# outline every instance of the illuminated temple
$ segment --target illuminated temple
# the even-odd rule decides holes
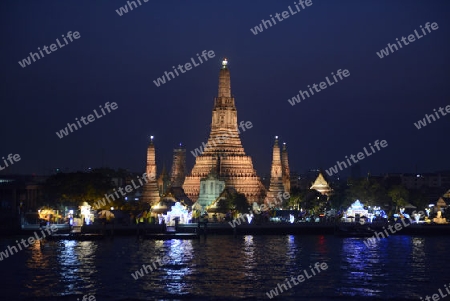
[[[273,148],[273,157],[272,161],[271,174],[269,190],[267,196],[266,203],[277,202],[276,200],[278,195],[283,193],[285,188],[283,182],[283,165],[280,156],[280,149],[278,143],[278,136],[276,136]]]
[[[157,182],[156,175],[157,172],[155,156],[155,147],[153,141],[153,136],[151,136],[150,143],[147,150],[147,161],[146,172],[148,180],[144,185],[142,197],[143,201],[152,205],[157,203],[159,201],[160,195]]]
[[[265,201],[271,203],[283,193],[290,191],[290,176],[286,145],[284,142],[281,155],[277,137],[274,142],[270,185],[267,191],[257,175],[253,165],[251,157],[246,155],[240,139],[238,126],[237,111],[234,98],[231,93],[230,73],[225,59],[219,74],[218,94],[215,98],[212,113],[211,131],[206,145],[203,144],[202,152],[197,154],[193,169],[188,173],[186,167],[186,149],[181,145],[174,149],[173,162],[170,177],[163,171],[159,178],[156,177],[156,156],[153,135],[147,150],[147,166],[146,171],[150,178],[148,182],[144,185],[142,201],[150,204],[155,212],[163,212],[172,206],[170,202],[174,203],[179,202],[183,205],[190,205],[197,202],[201,207],[206,207],[219,200],[225,194],[232,194],[236,192],[244,194],[249,203],[256,202],[260,204]]]
[[[195,164],[190,174],[186,176],[183,186],[184,191],[189,198],[193,201],[197,201],[200,191],[200,180],[207,177],[212,171],[216,174],[218,179],[225,182],[226,187],[232,187],[238,192],[244,194],[249,202],[256,202],[260,203],[264,200],[265,194],[265,189],[255,171],[253,167],[252,158],[246,155],[239,136],[238,126],[237,111],[234,98],[231,94],[230,75],[226,60],[224,60],[219,75],[219,82],[218,95],[215,99],[212,114],[211,130],[207,145],[203,153],[197,156]]]

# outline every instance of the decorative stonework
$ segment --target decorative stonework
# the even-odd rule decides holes
[[[271,174],[269,190],[267,194],[266,203],[277,203],[277,196],[284,194],[283,176],[283,172],[282,165],[280,157],[280,149],[278,143],[278,136],[276,136],[273,148],[273,157],[271,170]]]
[[[231,96],[230,73],[225,60],[220,71],[219,76],[219,82],[218,97],[215,98],[212,113],[211,133],[207,145],[210,145],[201,155],[197,156],[195,164],[190,174],[186,178],[183,187],[186,195],[194,201],[198,200],[200,189],[200,179],[207,177],[212,168],[221,180],[225,181],[226,186],[234,187],[239,193],[243,193],[247,198],[249,202],[260,202],[264,199],[265,190],[254,170],[251,157],[246,155],[239,136],[239,132],[237,126],[237,111],[235,105],[235,99]],[[222,143],[216,143],[219,139]]]
[[[160,195],[157,182],[156,176],[157,170],[155,158],[155,148],[153,142],[153,136],[151,136],[151,140],[147,152],[147,166],[146,171],[148,178],[148,182],[144,184],[143,192],[142,197],[142,201],[148,203],[152,206],[158,203],[160,199]]]

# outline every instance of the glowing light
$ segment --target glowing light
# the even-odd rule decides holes
[[[228,63],[227,59],[225,57],[224,60],[222,62],[223,67],[226,67]]]
[[[251,224],[251,222],[253,218],[253,214],[247,214],[247,219],[249,224]]]
[[[150,139],[153,140],[154,138],[154,136],[150,136]]]
[[[278,139],[278,136],[275,136],[275,139]]]
[[[91,210],[90,212],[91,207],[85,201],[81,207],[80,205],[81,213],[82,217],[84,217],[85,223],[87,225],[89,225],[91,222]]]
[[[189,222],[192,218],[192,212],[188,212],[188,210],[183,206],[182,206],[180,202],[176,202],[174,206],[172,206],[171,210],[167,212],[166,216],[161,214],[160,223],[161,225],[163,217],[165,220],[166,225],[174,225],[175,221],[175,218],[178,218],[180,224],[185,224]],[[159,203],[158,205],[154,207],[155,209],[159,207]]]

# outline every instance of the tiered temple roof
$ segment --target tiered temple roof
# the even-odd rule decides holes
[[[310,188],[311,189],[317,190],[319,192],[323,195],[329,196],[332,194],[332,190],[328,183],[325,179],[321,171],[314,182]]]
[[[243,193],[247,198],[249,202],[256,202],[260,203],[264,198],[265,190],[253,167],[252,161],[251,157],[246,155],[239,136],[237,117],[237,112],[234,98],[231,94],[230,73],[225,60],[219,74],[219,84],[218,95],[215,99],[212,114],[211,130],[206,149],[201,154],[197,156],[195,164],[191,172],[186,178],[183,187],[186,194],[194,201],[198,200],[200,189],[200,179],[207,177],[213,168],[221,180],[225,181],[226,187],[234,187],[239,193]]]

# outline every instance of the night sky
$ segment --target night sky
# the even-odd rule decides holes
[[[188,170],[192,168],[195,159],[189,152],[208,140],[213,102],[217,92],[219,71],[223,57],[229,58],[232,93],[235,97],[239,120],[251,121],[254,127],[241,134],[244,149],[252,159],[259,176],[270,173],[273,139],[276,134],[287,143],[291,170],[301,172],[314,168],[327,169],[351,154],[356,154],[378,139],[388,141],[387,147],[360,162],[362,173],[411,172],[427,172],[450,169],[449,146],[450,115],[443,117],[419,130],[413,124],[435,109],[449,105],[450,53],[450,1],[409,1],[313,0],[310,6],[256,35],[249,31],[271,15],[294,9],[294,1],[196,1],[149,1],[121,16],[115,12],[127,1],[1,1],[0,10],[2,50],[0,58],[2,68],[1,81],[0,156],[19,153],[21,160],[0,173],[48,174],[54,168],[71,171],[89,167],[126,168],[140,173],[145,170],[147,148],[150,134],[155,136],[158,171],[164,162],[170,169],[173,149],[181,142],[186,146]],[[349,69],[350,76],[292,107],[287,100],[314,83],[319,84],[339,69]],[[176,65],[188,63],[204,50],[213,50],[216,56],[159,87],[152,82]],[[78,118],[91,114],[107,102],[116,102],[119,108],[61,139],[55,134]],[[427,22],[436,22],[439,28],[382,59],[375,54],[402,37],[412,34]],[[23,68],[17,63],[45,45],[49,46],[69,31],[81,33],[79,38]]]

